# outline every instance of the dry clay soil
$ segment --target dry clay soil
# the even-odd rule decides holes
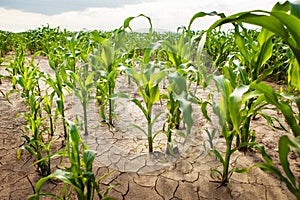
[[[142,123],[143,118],[136,107],[125,102],[123,106],[116,109],[120,116],[116,120],[116,127],[112,131],[105,125],[100,125],[96,128],[91,125],[90,130],[91,135],[85,139],[92,149],[98,152],[93,169],[97,177],[110,173],[107,177],[103,179],[101,185],[103,191],[109,185],[114,185],[109,195],[117,199],[138,200],[142,199],[146,200],[175,199],[189,200],[202,199],[241,199],[282,200],[295,198],[288,190],[285,185],[275,177],[254,167],[249,173],[233,174],[228,185],[221,187],[210,177],[211,170],[216,168],[221,169],[221,165],[214,155],[208,153],[203,147],[205,138],[200,130],[193,132],[193,140],[177,157],[166,164],[151,163],[147,155],[138,156],[147,149],[140,144],[146,143],[138,130],[131,129],[133,136],[128,138],[123,137],[122,127],[127,127],[122,123]],[[22,156],[20,161],[16,159],[16,151],[25,143],[20,136],[25,133],[23,126],[27,124],[22,117],[16,117],[18,113],[27,110],[18,94],[10,95],[10,104],[1,93],[0,96],[0,200],[7,200],[26,199],[35,192],[34,185],[40,177],[32,164],[35,160],[25,152]],[[252,122],[252,128],[256,131],[257,142],[265,145],[268,152],[278,163],[278,149],[277,145],[278,139],[284,132],[270,129],[264,119],[260,118]],[[258,152],[252,151],[244,154],[237,151],[232,157],[231,167],[248,167],[262,160]],[[59,194],[62,187],[61,183],[54,181],[44,184],[43,191]],[[3,94],[12,88],[9,80],[3,79],[0,88]],[[75,102],[70,100],[66,105],[67,117],[74,119],[74,111],[71,105]],[[42,70],[51,73],[45,58],[41,57],[37,59]],[[215,141],[216,148],[224,152],[226,143],[219,136]],[[61,146],[61,138],[57,136],[52,149],[57,151]],[[292,156],[292,165],[295,170],[299,169],[297,165],[299,162],[298,158]],[[119,120],[131,114],[133,118],[131,122]],[[59,160],[53,160],[52,171],[56,169]],[[100,120],[98,116],[92,116],[89,120]],[[202,118],[194,114],[194,120],[198,121]],[[206,126],[199,122],[196,126]],[[160,142],[156,142],[154,146],[160,146]],[[105,137],[99,136],[99,132],[103,133]],[[57,132],[62,129],[58,124]],[[158,124],[163,120],[158,119]],[[164,140],[158,137],[158,141]],[[272,113],[281,117],[276,113]],[[76,199],[75,195],[72,199]]]

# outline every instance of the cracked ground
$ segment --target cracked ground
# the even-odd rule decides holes
[[[177,157],[166,164],[162,164],[154,161],[148,155],[138,156],[129,144],[128,151],[123,150],[119,147],[123,145],[128,145],[128,138],[122,137],[122,134],[114,134],[117,130],[114,131],[104,131],[105,137],[97,136],[96,132],[91,131],[90,136],[84,139],[90,146],[90,148],[98,152],[93,169],[95,173],[98,177],[108,174],[101,182],[102,190],[109,186],[114,186],[110,191],[109,196],[122,200],[156,200],[180,199],[184,200],[207,199],[223,200],[240,199],[244,200],[251,199],[271,200],[276,199],[282,200],[289,199],[295,199],[283,183],[273,176],[264,172],[257,168],[253,168],[249,173],[234,173],[231,177],[228,186],[218,187],[219,183],[215,182],[210,175],[212,169],[221,169],[221,165],[214,155],[207,153],[209,152],[201,153],[201,144],[194,140],[189,144],[188,148]],[[20,117],[15,117],[19,112],[25,109],[21,99],[15,94],[10,95],[10,104],[1,93],[0,96],[0,199],[5,200],[27,199],[32,194],[34,194],[34,185],[40,177],[35,171],[32,158],[24,152],[20,160],[17,160],[16,155],[17,150],[22,146],[23,141],[20,136],[23,132],[23,126],[27,123]],[[252,124],[257,132],[257,141],[267,146],[267,150],[273,151],[274,160],[276,160],[276,144],[281,132],[274,132],[266,126],[264,122],[257,121]],[[256,152],[248,152],[245,154],[237,152],[233,155],[232,160],[231,167],[249,167],[261,160],[260,155]],[[55,182],[45,184],[44,191],[50,192],[59,193],[62,187],[60,183]],[[11,86],[8,80],[4,79],[0,87],[1,91],[7,92]],[[215,147],[224,152],[225,142],[219,137]],[[138,136],[131,138],[135,143],[140,147],[139,142],[144,140]],[[270,132],[271,137],[266,137],[265,132]],[[90,116],[91,120],[97,118],[96,116]],[[56,166],[54,160],[53,171]],[[105,129],[106,125],[99,127]],[[99,132],[99,128],[93,128]],[[157,147],[160,144],[158,138]],[[69,115],[75,112],[70,111]]]

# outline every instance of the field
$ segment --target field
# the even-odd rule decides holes
[[[299,179],[300,129],[299,69],[300,55],[300,36],[297,28],[300,21],[297,10],[300,5],[287,2],[275,5],[272,11],[253,11],[226,17],[222,14],[200,12],[195,14],[188,27],[180,27],[177,33],[158,33],[152,30],[151,18],[142,15],[126,18],[123,26],[113,31],[105,32],[97,30],[73,32],[47,26],[20,33],[0,31],[0,109],[1,145],[0,168],[1,172],[0,199],[193,199],[300,199]],[[190,30],[191,24],[198,18],[218,14],[221,18],[205,31]],[[131,32],[131,20],[144,20],[150,23],[148,33]],[[225,31],[219,27],[230,23],[233,28]],[[246,28],[247,23],[258,25],[256,30]]]

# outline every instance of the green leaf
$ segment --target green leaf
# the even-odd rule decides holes
[[[177,95],[177,97],[179,104],[179,108],[180,110],[183,114],[183,121],[186,123],[187,127],[187,135],[190,134],[191,128],[193,124],[192,111],[192,107],[191,103],[187,98],[187,94],[184,92],[183,92],[179,95]]]
[[[287,104],[283,102],[282,101],[278,107],[283,114],[285,118],[286,123],[290,126],[295,137],[300,135],[300,126],[297,122],[295,118],[294,113],[291,107]]]
[[[286,11],[290,10],[290,2],[286,1],[285,2],[281,4],[282,3],[278,2],[273,6],[272,11],[277,11],[288,12]]]
[[[94,77],[95,73],[92,72],[91,71],[85,81],[85,86],[88,88],[94,84]]]
[[[250,60],[249,58],[249,54],[247,46],[246,47],[245,42],[243,38],[240,34],[239,30],[236,26],[235,31],[235,35],[234,33],[235,38],[235,42],[239,48],[240,53],[244,56],[242,57],[245,57],[245,60]]]
[[[256,66],[260,68],[270,59],[272,55],[273,45],[272,41],[272,37],[268,36],[266,36],[264,35],[268,35],[270,32],[263,29],[259,35],[258,39],[261,46],[261,47],[258,53],[257,64]],[[263,34],[264,36],[262,36]]]
[[[279,35],[283,38],[285,39],[289,37],[289,35],[287,31],[280,21],[274,17],[270,16],[254,14],[255,12],[266,13],[268,13],[266,11],[256,10],[252,10],[254,11],[244,12],[238,13],[227,17],[216,21],[208,30],[209,31],[210,31],[218,26],[220,26],[227,23],[239,22],[243,22],[263,27]]]
[[[294,116],[294,113],[291,107],[287,104],[278,100],[277,95],[272,87],[266,84],[266,83],[261,82],[259,83],[253,83],[251,84],[251,88],[255,89],[263,93],[268,103],[269,103],[276,106],[283,114],[285,118],[286,123],[289,125],[292,130],[292,131],[295,136],[299,136],[300,134],[300,126],[297,122]]]
[[[201,105],[201,109],[202,113],[206,119],[210,121],[211,123],[211,119],[208,115],[207,109],[207,105],[211,104],[208,102],[203,102]]]
[[[220,16],[222,18],[226,16],[222,13],[218,13],[214,11],[210,13],[203,12],[199,12],[195,14],[194,15],[191,19],[188,26],[188,30],[191,30],[190,27],[191,29],[191,26],[196,19],[199,18],[207,16]]]
[[[146,64],[150,62],[151,58],[153,52],[161,47],[161,43],[158,42],[151,45],[151,46],[145,49],[144,54],[143,63]]]
[[[279,140],[279,157],[281,165],[287,176],[293,185],[296,187],[296,182],[295,177],[292,172],[290,168],[290,165],[288,159],[288,155],[290,151],[289,142],[290,144],[290,139],[286,136],[281,136]]]
[[[223,158],[217,149],[213,148],[212,150],[216,156],[223,165],[225,164],[225,162]]]
[[[131,101],[137,105],[141,110],[146,118],[147,118],[148,114],[148,113],[145,109],[142,104],[139,100],[134,98],[135,99],[130,99],[130,101]]]
[[[271,173],[276,175],[281,181],[285,183],[288,188],[293,194],[297,194],[298,193],[296,187],[295,189],[291,183],[287,178],[282,175],[281,171],[272,165],[265,163],[259,163],[254,165],[260,168],[260,169],[264,171],[271,172]]]
[[[126,19],[125,20],[123,24],[123,27],[124,29],[129,28],[131,30],[130,26],[130,22],[134,19],[140,17],[145,17],[148,21],[150,25],[149,32],[150,33],[152,33],[152,23],[151,18],[143,14],[139,14],[138,16],[133,17],[129,17]]]
[[[295,16],[300,19],[300,1],[298,0],[294,2],[290,2],[291,12],[291,14]]]
[[[137,129],[141,131],[143,133],[144,133],[145,136],[148,136],[147,132],[145,130],[139,126],[134,124],[132,124],[127,127],[132,127]]]
[[[249,86],[254,89],[263,93],[268,103],[269,101],[269,103],[274,105],[278,107],[279,107],[279,102],[276,94],[273,88],[267,84],[263,82],[257,83],[253,82],[255,83],[253,83]]]
[[[87,171],[91,172],[92,170],[92,165],[94,160],[96,156],[96,153],[98,152],[91,150],[85,150],[83,156],[83,160],[85,164],[86,168],[86,172]]]
[[[156,103],[160,98],[160,92],[159,87],[160,86],[156,85],[150,89],[150,99],[149,99],[152,105]]]
[[[170,83],[169,87],[171,88],[172,92],[174,92],[178,95],[179,95],[184,91],[186,92],[187,90],[186,79],[181,75],[177,72],[173,72],[168,75],[169,81],[170,79]]]
[[[291,34],[298,44],[300,43],[300,34],[299,30],[300,18],[295,17],[297,16],[287,14],[282,12],[271,12],[270,14],[278,19],[287,29]]]
[[[300,66],[297,60],[298,59],[293,59],[290,64],[288,71],[288,81],[291,85],[296,87],[299,91],[300,89]]]
[[[230,96],[229,101],[229,105],[228,103],[231,118],[233,125],[236,131],[240,136],[241,138],[240,127],[240,123],[242,119],[241,113],[240,109],[241,109],[242,102],[242,98],[245,93],[249,90],[249,86],[247,85],[241,85],[237,88],[236,88]]]
[[[221,94],[219,106],[215,112],[219,118],[219,122],[221,126],[224,126],[224,121],[226,120],[230,120],[230,112],[227,110],[229,109],[228,107],[229,97],[232,91],[232,88],[229,80],[224,78],[224,76],[220,75],[222,76],[215,76],[214,79],[219,90]],[[214,107],[216,107],[215,105]]]

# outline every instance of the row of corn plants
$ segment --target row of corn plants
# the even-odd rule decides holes
[[[79,33],[72,35],[66,34],[66,43],[65,47],[61,47],[61,41],[54,41],[48,45],[47,51],[38,51],[39,49],[34,48],[35,53],[29,57],[27,50],[32,47],[26,43],[19,46],[15,51],[15,55],[13,59],[9,56],[3,59],[5,68],[12,83],[12,90],[5,95],[9,101],[13,92],[19,93],[25,105],[25,111],[19,114],[28,122],[21,136],[24,138],[24,144],[20,149],[17,154],[19,160],[26,150],[33,158],[33,164],[38,172],[43,178],[37,183],[35,193],[30,199],[39,199],[40,196],[51,196],[60,199],[70,199],[73,189],[77,195],[78,199],[93,199],[95,192],[100,199],[108,199],[107,194],[110,189],[110,187],[102,194],[99,187],[100,180],[97,180],[92,169],[92,164],[97,152],[90,151],[82,140],[78,130],[73,123],[67,121],[65,113],[65,96],[71,93],[73,84],[79,85],[77,77],[68,76],[71,72],[78,71],[76,63],[80,61],[84,62],[88,54],[88,48],[85,48],[84,44],[77,44]],[[63,183],[70,186],[70,191],[64,190],[61,195],[48,194],[40,193],[40,188],[47,179],[60,177],[62,180],[69,179]],[[63,158],[67,158],[72,167],[66,166],[52,173],[53,167],[51,164],[52,159],[58,156]],[[46,73],[34,62],[39,55],[43,55],[48,57],[50,69],[53,73]],[[52,147],[52,144],[62,135],[63,137],[63,150],[57,151],[57,147]],[[63,127],[62,134],[58,131],[57,124],[59,117]],[[82,153],[82,158],[78,156]],[[82,94],[86,91],[81,90]],[[80,162],[83,158],[84,162]],[[43,31],[44,35],[47,32]]]
[[[68,121],[65,112],[65,97],[73,92],[79,100],[83,111],[84,134],[88,135],[88,105],[91,98],[99,102],[99,113],[103,123],[107,123],[110,129],[114,126],[115,112],[115,98],[125,98],[135,104],[142,112],[147,122],[147,130],[137,125],[131,125],[139,130],[147,137],[149,154],[154,151],[153,145],[157,135],[162,133],[166,135],[168,153],[174,153],[173,140],[175,133],[187,140],[194,123],[192,106],[193,102],[199,105],[204,116],[211,121],[207,108],[210,107],[218,118],[220,135],[225,139],[226,149],[224,154],[214,147],[212,142],[216,129],[206,133],[210,136],[210,147],[222,164],[223,170],[212,170],[212,177],[219,177],[220,186],[227,185],[232,173],[249,171],[253,166],[246,169],[235,168],[230,170],[231,155],[237,151],[247,152],[251,148],[259,149],[265,162],[255,165],[262,169],[273,173],[279,177],[296,197],[300,200],[299,182],[291,170],[287,157],[292,147],[299,153],[299,116],[300,104],[297,95],[299,88],[300,37],[296,27],[300,24],[298,4],[286,2],[276,4],[271,12],[258,10],[234,14],[227,17],[223,14],[198,12],[194,15],[187,28],[183,27],[179,28],[177,33],[168,33],[160,34],[153,32],[151,19],[143,14],[127,18],[119,29],[109,32],[94,31],[90,32],[71,32],[48,26],[18,34],[11,34],[7,32],[1,32],[1,57],[11,51],[15,52],[14,59],[6,58],[0,60],[8,63],[5,67],[12,82],[12,90],[6,94],[8,100],[12,92],[19,93],[28,109],[21,114],[27,122],[23,136],[25,143],[18,153],[19,158],[25,149],[35,158],[34,164],[38,172],[43,176],[36,185],[36,193],[30,199],[37,199],[41,196],[50,196],[60,199],[70,198],[73,189],[79,199],[91,199],[95,196],[105,199],[110,188],[103,194],[100,192],[99,183],[92,171],[92,164],[97,152],[89,150],[82,140],[76,125]],[[279,141],[279,156],[284,174],[275,166],[263,147],[256,143],[256,134],[251,128],[251,121],[259,115],[265,118],[270,125],[275,120],[281,124],[282,128],[287,130],[279,119],[270,116],[263,111],[271,105],[283,114],[286,123],[292,131],[294,137],[282,136]],[[41,193],[41,187],[48,179],[58,178],[72,189],[63,191],[62,197],[52,194]],[[217,21],[206,31],[196,32],[189,29],[196,18],[217,14],[221,19]],[[140,98],[134,97],[130,94],[116,93],[116,81],[119,76],[127,76],[129,85],[136,84]],[[153,127],[157,120],[164,112],[153,116],[153,106],[162,100],[166,101],[166,128],[154,132]],[[133,33],[129,22],[140,17],[146,19],[150,26],[148,33],[143,34]],[[51,158],[59,156],[67,159],[71,166],[51,172]],[[270,80],[287,81],[289,87],[286,93],[276,91],[263,81]],[[52,74],[45,73],[33,62],[40,54],[47,57]],[[52,146],[57,134],[62,136],[64,151],[52,152]],[[205,100],[198,97],[197,90],[206,90],[210,84],[216,86]],[[218,28],[227,23],[231,23],[234,28],[226,33]],[[261,26],[261,30],[250,30],[246,28],[245,23]],[[220,95],[220,103],[212,101],[216,89]],[[213,58],[213,62],[205,62],[204,52]],[[60,121],[62,125],[62,133],[57,133],[57,125]],[[180,124],[186,124],[185,133],[180,128]],[[26,56],[28,52],[33,54],[28,62]],[[298,110],[291,108],[296,103]]]

